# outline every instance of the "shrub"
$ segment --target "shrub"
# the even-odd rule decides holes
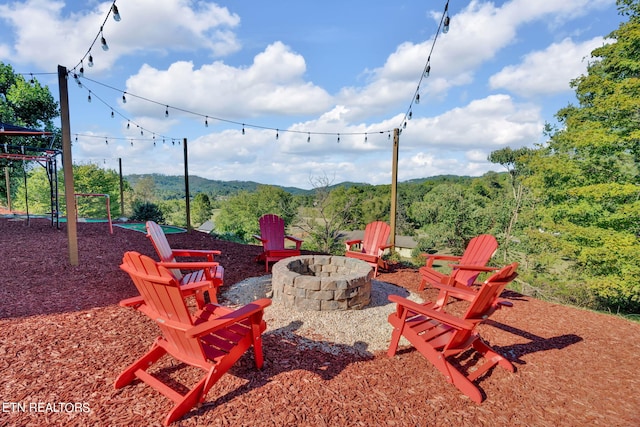
[[[137,204],[133,207],[133,214],[130,218],[131,220],[144,222],[149,221],[153,221],[157,223],[164,223],[164,216],[161,210],[156,204],[148,202],[145,202]]]

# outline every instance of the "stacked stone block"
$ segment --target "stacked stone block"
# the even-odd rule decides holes
[[[273,299],[300,310],[314,310],[318,311],[335,310],[361,309],[370,303],[371,295],[371,280],[373,276],[373,269],[366,263],[360,260],[338,256],[320,255],[304,255],[285,259],[276,263],[272,269],[272,279]]]

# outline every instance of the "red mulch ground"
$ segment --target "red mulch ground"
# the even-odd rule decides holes
[[[337,356],[296,346],[296,341],[268,331],[264,336],[265,368],[256,371],[249,351],[209,393],[207,404],[195,409],[174,425],[319,426],[547,426],[640,426],[640,325],[616,317],[553,304],[509,293],[515,307],[496,312],[490,321],[480,327],[481,335],[517,366],[514,375],[497,367],[479,383],[488,398],[480,405],[474,403],[445,381],[444,377],[413,349],[405,349],[391,359],[382,352],[360,359],[346,352]],[[158,333],[155,325],[134,310],[118,307],[118,301],[136,294],[134,286],[118,266],[126,249],[156,257],[144,234],[116,227],[110,236],[106,224],[78,224],[79,267],[69,266],[66,228],[56,229],[47,220],[15,221],[0,219],[0,267],[4,277],[0,286],[0,370],[2,402],[0,426],[86,425],[91,426],[160,425],[171,404],[167,399],[139,382],[116,391],[112,384],[121,370],[146,351]],[[261,248],[213,240],[208,236],[195,232],[167,236],[173,248],[215,248],[223,251],[220,261],[225,267],[225,283],[232,284],[249,277],[263,275],[263,266],[252,261]],[[379,279],[415,290],[419,280],[416,270],[400,269],[380,275]],[[193,381],[195,372],[168,365],[168,372],[181,381]],[[81,410],[76,413],[60,412],[60,403],[78,403]],[[12,403],[26,405],[24,411]]]

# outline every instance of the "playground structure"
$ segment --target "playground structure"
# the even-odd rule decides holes
[[[21,146],[16,146],[7,144],[3,144],[0,153],[0,159],[6,159],[10,162],[19,161],[26,162],[34,161],[44,167],[47,173],[50,189],[50,216],[52,225],[59,227],[59,205],[58,190],[57,167],[57,157],[61,155],[61,151],[56,149]],[[5,165],[5,173],[6,189],[8,208],[11,212],[11,192],[8,165]],[[25,201],[27,220],[28,223],[30,218],[27,185],[27,171],[23,164],[22,168],[23,172],[25,191]]]

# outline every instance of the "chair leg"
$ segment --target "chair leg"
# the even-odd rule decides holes
[[[114,385],[115,389],[121,388],[131,383],[136,377],[135,373],[139,370],[145,370],[167,353],[165,349],[160,346],[155,342],[150,351],[143,356],[123,371],[117,378]]]

